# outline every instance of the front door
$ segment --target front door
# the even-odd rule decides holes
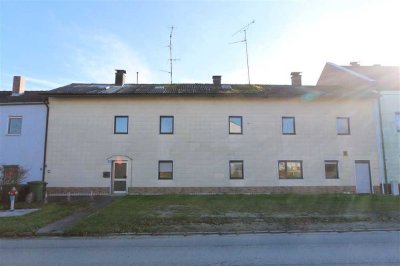
[[[127,191],[127,162],[125,161],[113,161],[112,182],[112,187],[113,193],[126,193]]]
[[[356,192],[359,193],[371,193],[371,185],[370,166],[369,161],[357,161],[355,162],[356,174]]]

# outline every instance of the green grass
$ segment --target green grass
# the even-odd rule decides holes
[[[30,204],[28,207],[26,204],[22,207],[38,208],[42,208],[40,210],[23,216],[15,217],[6,217],[0,218],[0,236],[7,236],[30,235],[34,234],[38,229],[48,224],[58,220],[66,216],[71,214],[78,209],[85,207],[89,204],[84,201],[75,201],[73,202],[69,202],[49,203],[44,205],[36,204]],[[23,206],[20,204],[15,206],[19,208]]]
[[[78,234],[137,233],[176,232],[214,230],[224,231],[234,228],[255,228],[254,225],[275,224],[289,229],[292,225],[304,225],[318,223],[335,223],[365,221],[388,216],[400,217],[400,198],[388,196],[375,196],[335,195],[198,195],[200,196],[182,195],[143,196],[126,196],[117,200],[109,206],[93,214],[66,231],[67,234]]]

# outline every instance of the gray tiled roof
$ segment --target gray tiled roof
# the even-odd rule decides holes
[[[299,87],[288,85],[258,85],[236,84],[224,84],[220,86],[216,86],[212,84],[126,84],[122,86],[116,86],[113,84],[88,84],[74,83],[47,92],[46,94],[50,96],[86,96],[95,95],[104,96],[108,95],[121,96],[157,95],[180,96],[254,96],[263,97],[340,97],[371,97],[376,94],[369,90],[350,90],[338,87],[310,86],[299,86]]]
[[[47,99],[47,95],[44,95],[45,91],[26,91],[22,94],[18,95],[12,95],[12,91],[0,91],[0,103],[38,103],[43,102]]]

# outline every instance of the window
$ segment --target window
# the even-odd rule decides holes
[[[282,179],[301,179],[303,178],[302,165],[302,161],[278,161],[279,178]]]
[[[114,123],[114,134],[128,134],[128,116],[115,116]]]
[[[287,135],[294,135],[296,134],[295,127],[295,118],[293,117],[282,117],[282,134]]]
[[[229,162],[230,166],[230,179],[243,179],[244,177],[243,165],[243,161],[231,161]]]
[[[230,116],[229,119],[229,134],[242,134],[242,117],[240,116]]]
[[[8,133],[10,135],[20,135],[22,130],[22,117],[9,117],[8,130],[7,134]]]
[[[396,112],[395,115],[395,120],[397,132],[400,132],[400,112]]]
[[[2,182],[5,184],[17,183],[20,175],[19,172],[20,170],[18,165],[4,165],[3,168],[3,172],[2,176],[0,174],[0,177],[4,177]],[[20,181],[22,181],[21,179]]]
[[[158,178],[161,179],[173,179],[173,161],[159,161],[159,173]]]
[[[350,135],[350,125],[349,118],[347,117],[337,117],[336,122],[337,134],[340,135]]]
[[[338,161],[332,160],[326,160],[325,163],[325,177],[328,179],[337,179],[339,178],[338,171]]]
[[[174,130],[174,117],[172,116],[161,116],[160,119],[160,134],[173,134]]]

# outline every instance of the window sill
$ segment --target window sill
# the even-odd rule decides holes
[[[6,136],[21,136],[23,134],[6,134]]]

